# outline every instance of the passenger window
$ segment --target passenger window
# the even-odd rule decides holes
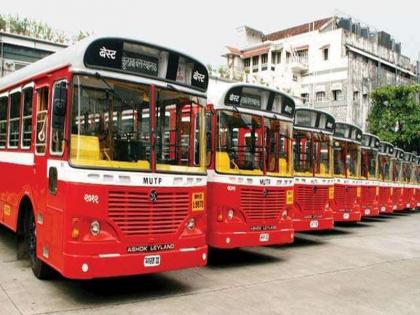
[[[64,150],[64,133],[65,121],[67,98],[67,81],[59,81],[54,84],[52,103],[51,128],[51,141],[50,139],[51,152],[55,155],[62,155]]]
[[[20,123],[21,101],[21,92],[16,92],[10,96],[10,102],[9,119],[8,148],[18,148],[19,141],[20,127]]]
[[[212,116],[213,116],[212,112],[206,112],[206,123],[205,127],[206,135],[206,160],[207,166],[210,166],[212,161]]]
[[[7,128],[7,105],[8,99],[7,97],[3,97],[1,98],[0,99],[0,148],[5,148],[6,144]]]
[[[37,90],[37,108],[36,131],[36,138],[35,145],[37,154],[45,154],[46,148],[47,123],[48,109],[48,99],[49,91],[48,87],[44,87]]]
[[[32,141],[32,114],[33,94],[33,90],[32,88],[28,88],[23,91],[23,101],[22,124],[21,146],[21,148],[26,149],[30,148]]]

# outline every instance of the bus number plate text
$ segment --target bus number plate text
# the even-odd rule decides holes
[[[259,237],[261,243],[262,242],[268,242],[269,240],[269,234],[267,233],[261,233]]]
[[[318,220],[311,220],[310,223],[310,228],[314,229],[317,228],[318,228],[319,224]]]
[[[161,259],[160,255],[149,255],[144,257],[144,266],[147,267],[155,267],[160,265]]]

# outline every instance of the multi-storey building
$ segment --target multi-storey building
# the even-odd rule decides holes
[[[47,56],[65,47],[65,45],[43,40],[31,37],[14,34],[7,32],[0,32],[0,78],[27,65]]]
[[[266,34],[246,26],[238,28],[238,42],[234,47],[228,46],[226,55],[229,79],[251,82],[260,82],[285,91],[300,99],[303,104],[331,112],[339,120],[355,123],[362,128],[366,128],[366,119],[371,105],[369,95],[377,87],[388,84],[405,84],[417,81],[416,68],[408,57],[401,54],[401,43],[396,42],[390,35],[382,31],[377,31],[352,19],[335,16],[272,33]]]

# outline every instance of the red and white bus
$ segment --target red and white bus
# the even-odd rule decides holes
[[[379,216],[378,197],[378,152],[380,145],[380,139],[374,135],[365,133],[362,135],[361,158],[361,174],[362,178],[361,185],[361,194],[360,203],[362,216]]]
[[[416,154],[409,152],[404,152],[402,167],[402,198],[404,202],[403,209],[413,209],[416,207],[416,203],[414,199],[414,193],[415,188],[414,184],[415,180],[415,174]]]
[[[332,152],[332,141],[335,123],[335,119],[329,114],[322,111],[306,108],[298,108],[295,112],[294,130],[293,134],[294,172],[295,179],[294,192],[293,225],[296,231],[326,230],[333,229],[334,225],[333,215],[331,206],[334,198],[333,161]]]
[[[192,58],[169,49],[131,39],[97,37],[87,39],[5,77],[0,80],[0,172],[4,178],[13,178],[0,182],[0,222],[18,234],[18,252],[20,256],[29,256],[35,277],[46,278],[51,267],[67,278],[84,279],[150,273],[205,265],[207,260],[206,225],[205,109],[208,74],[205,66]]]
[[[291,243],[295,239],[290,214],[293,202],[292,151],[291,143],[293,119],[295,107],[294,101],[288,96],[278,91],[257,85],[228,83],[220,80],[211,80],[209,87],[209,102],[207,113],[208,201],[208,226],[207,235],[208,245],[215,248],[224,249],[252,246]]]
[[[390,194],[391,194],[392,205],[393,211],[401,211],[405,209],[406,205],[406,201],[404,200],[403,191],[404,184],[402,170],[403,170],[404,152],[403,150],[397,147],[394,147],[392,162],[392,181],[393,181]]]
[[[355,222],[360,221],[362,216],[360,204],[361,192],[361,185],[360,174],[362,130],[351,124],[336,121],[333,140],[334,178],[335,182],[334,187],[334,198],[332,204],[333,215],[335,222]]]
[[[386,213],[393,213],[393,205],[391,195],[391,191],[393,186],[392,179],[392,159],[394,150],[394,146],[390,143],[386,142],[380,142],[380,148],[378,154],[378,176],[379,180],[378,191],[378,203],[379,209],[381,214]]]

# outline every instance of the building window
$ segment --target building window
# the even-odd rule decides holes
[[[7,97],[3,97],[1,98],[0,99],[0,148],[5,148],[6,144],[7,126],[7,109],[8,99]]]
[[[20,123],[21,101],[21,92],[18,92],[13,94],[10,98],[9,123],[8,146],[11,148],[17,148],[19,143]]]
[[[23,110],[22,114],[21,147],[25,149],[30,148],[32,141],[32,115],[33,93],[33,88],[26,88],[23,92]]]
[[[293,77],[292,78],[294,82],[297,82],[298,80],[298,76],[294,74],[293,73]]]
[[[334,90],[332,91],[333,101],[339,101],[343,100],[343,95],[342,90]]]
[[[268,60],[268,54],[265,54],[261,55],[261,63],[264,64],[262,65],[267,64]]]
[[[245,60],[244,58],[244,67],[247,67],[245,68],[250,67],[250,58],[246,58]]]
[[[289,63],[290,62],[290,58],[291,56],[290,52],[286,52],[286,63]]]
[[[305,104],[309,102],[309,93],[302,93],[301,96],[303,104]]]
[[[359,91],[354,91],[353,94],[353,101],[359,101]]]
[[[329,48],[325,48],[322,50],[323,60],[326,61],[329,59]]]
[[[363,103],[366,104],[368,103],[368,94],[366,93],[364,94],[363,95]]]
[[[254,68],[258,67],[259,63],[259,56],[255,56],[253,57],[252,58],[253,68]]]
[[[271,54],[272,58],[271,63],[274,64],[279,64],[281,61],[281,52],[272,52]]]
[[[316,92],[316,100],[317,102],[321,102],[325,101],[325,97],[326,95],[324,91],[318,91],[320,92]]]
[[[296,52],[296,57],[298,62],[305,64],[309,63],[308,62],[308,50],[306,49],[302,50],[300,50]]]

